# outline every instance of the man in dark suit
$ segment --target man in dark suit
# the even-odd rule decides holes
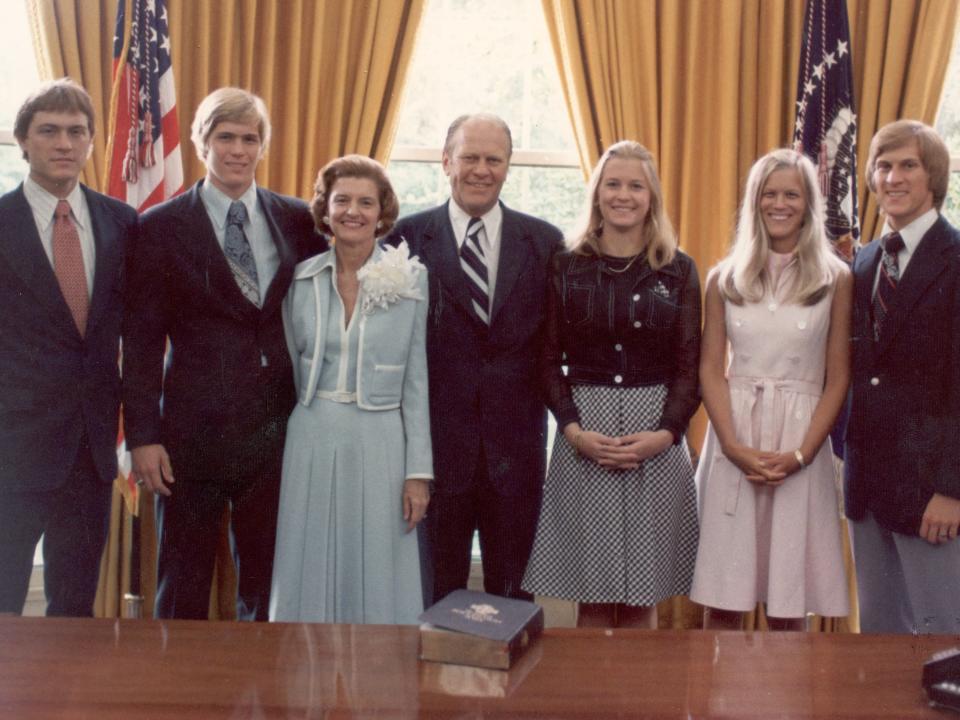
[[[0,410],[0,613],[22,613],[37,542],[43,534],[44,580],[48,615],[91,616],[102,552],[108,529],[111,485],[117,474],[116,446],[120,397],[118,359],[126,246],[137,234],[136,210],[78,184],[79,177],[92,149],[94,113],[87,91],[66,78],[45,85],[27,99],[18,112],[13,132],[29,165],[29,175],[21,186],[0,199]]]
[[[960,522],[960,234],[939,214],[948,186],[950,156],[945,145],[933,129],[917,121],[899,121],[883,127],[871,142],[866,179],[885,217],[883,234],[858,252],[854,265],[853,369],[850,416],[846,439],[846,511],[851,523],[859,593],[861,629],[866,632],[956,633],[960,631],[960,545],[956,539]]]
[[[544,308],[551,257],[561,247],[561,232],[545,221],[511,210],[498,201],[508,171],[512,148],[511,132],[503,120],[490,114],[458,117],[448,131],[441,162],[451,185],[451,200],[439,207],[400,220],[391,236],[392,243],[404,237],[429,270],[430,299],[427,341],[435,488],[426,527],[421,533],[425,603],[435,602],[468,582],[473,534],[479,529],[485,588],[490,593],[511,597],[530,597],[519,588],[533,542],[544,478],[546,414],[536,370],[542,339]]]
[[[267,620],[283,445],[287,418],[296,400],[281,318],[281,305],[298,261],[322,249],[307,204],[255,186],[254,172],[269,142],[270,126],[263,100],[238,88],[220,88],[202,101],[193,120],[192,137],[197,153],[206,166],[206,177],[184,194],[148,211],[141,219],[141,238],[131,255],[124,334],[123,383],[125,429],[136,480],[157,495],[159,545],[156,617],[206,619],[222,511],[229,505],[231,513],[231,545],[238,568],[237,618]]]

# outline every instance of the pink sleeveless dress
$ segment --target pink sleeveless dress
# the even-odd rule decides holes
[[[766,602],[768,616],[793,619],[811,612],[827,616],[845,616],[850,612],[843,558],[839,503],[830,440],[826,440],[815,457],[778,487],[763,487],[747,481],[739,469],[723,455],[711,424],[708,429],[696,477],[702,530],[690,599],[707,606],[736,611],[751,611],[758,601]],[[725,322],[730,354],[728,377],[734,423],[738,440],[760,450],[792,451],[800,447],[823,388],[832,292],[813,307],[780,303],[795,271],[789,255],[773,261],[785,264],[772,292],[757,303],[725,304]]]

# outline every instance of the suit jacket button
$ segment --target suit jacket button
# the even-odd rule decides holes
[[[872,377],[870,380],[870,384],[874,386],[875,386],[879,385],[880,381],[878,377]]]
[[[615,384],[621,384],[623,380],[622,376],[618,374],[613,379]]]

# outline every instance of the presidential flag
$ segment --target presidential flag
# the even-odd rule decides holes
[[[107,193],[131,205],[140,212],[183,191],[183,175],[167,14],[164,0],[119,0],[114,41],[114,69],[107,151]],[[125,447],[121,422],[117,448],[120,471],[117,481],[130,512],[136,516],[138,505],[138,489],[130,476],[130,457]]]
[[[821,188],[826,204],[826,227],[839,252],[849,260],[859,240],[857,192],[856,138],[857,120],[854,110],[850,38],[846,0],[807,0],[797,92],[794,148],[808,156],[817,165]]]

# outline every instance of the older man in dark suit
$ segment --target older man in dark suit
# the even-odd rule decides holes
[[[866,632],[960,633],[960,545],[956,539],[960,522],[960,234],[939,214],[948,186],[950,153],[934,129],[915,121],[899,121],[883,127],[872,140],[866,178],[885,217],[882,235],[859,251],[854,264],[853,376],[846,453],[846,512],[851,521],[859,593],[861,629]]]
[[[48,615],[91,616],[101,557],[107,533],[112,482],[117,474],[116,445],[120,396],[118,358],[126,245],[137,235],[137,216],[133,208],[79,185],[78,178],[91,152],[95,116],[89,96],[80,86],[65,78],[43,86],[22,104],[13,132],[30,167],[23,185],[0,198],[0,403],[0,613],[22,613],[37,542],[43,534],[44,576]]]
[[[256,187],[253,174],[269,142],[270,123],[262,99],[236,88],[221,88],[202,100],[192,124],[192,139],[208,173],[190,191],[143,214],[141,239],[131,256],[123,367],[126,440],[132,449],[133,473],[145,488],[157,494],[159,540],[157,617],[206,619],[221,515],[227,505],[231,511],[231,544],[238,567],[237,615],[240,619],[267,620],[283,445],[287,418],[295,401],[290,361],[285,343],[280,310],[297,261],[319,251],[323,244],[305,203]],[[165,347],[169,341],[169,363],[164,367]]]
[[[546,415],[536,370],[542,340],[544,305],[551,258],[561,244],[561,231],[546,222],[509,209],[498,200],[512,157],[511,133],[502,119],[491,115],[469,115],[457,118],[449,128],[441,162],[451,185],[451,200],[442,206],[400,220],[391,236],[394,243],[404,237],[429,270],[430,299],[427,344],[436,491],[421,539],[424,552],[425,602],[436,601],[467,583],[474,530],[479,530],[486,591],[509,597],[526,597],[520,586],[533,541],[544,477]]]

